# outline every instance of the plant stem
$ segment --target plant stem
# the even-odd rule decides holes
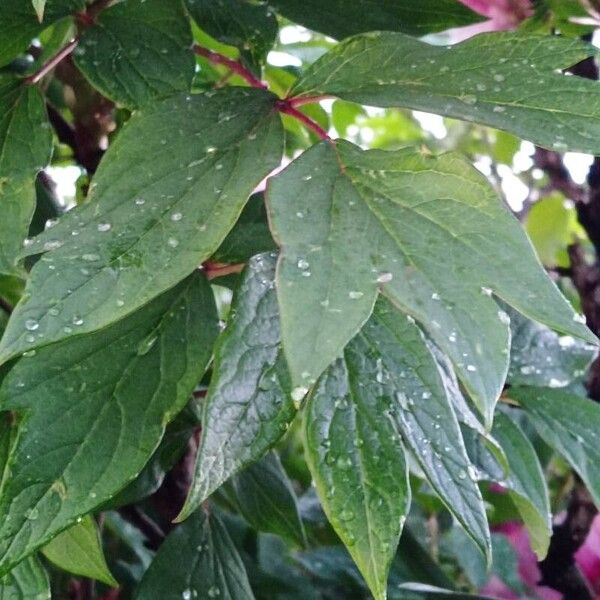
[[[334,98],[334,96],[324,95],[318,96],[307,96],[291,97],[286,99],[288,105],[294,108],[300,106],[313,103],[317,103],[323,100],[332,99]]]
[[[205,58],[215,64],[219,64],[225,66],[248,82],[253,87],[262,89],[266,89],[267,86],[257,78],[239,62],[229,58],[223,55],[200,46],[194,44],[193,49],[196,54]]]
[[[294,118],[311,130],[321,139],[331,141],[331,139],[326,131],[314,121],[295,108],[287,100],[277,101],[277,108],[282,114],[286,114]]]
[[[72,53],[79,43],[79,38],[75,38],[62,48],[45,63],[39,70],[25,78],[24,81],[26,85],[33,85],[37,83],[53,69],[64,59]]]
[[[13,308],[9,302],[4,299],[4,298],[0,297],[0,308],[10,316],[12,314]]]

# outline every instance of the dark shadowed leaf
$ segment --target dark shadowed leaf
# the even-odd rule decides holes
[[[22,558],[107,500],[137,476],[160,442],[166,426],[185,405],[209,361],[217,328],[215,307],[211,289],[202,275],[196,273],[131,316],[100,332],[55,344],[20,359],[4,379],[0,391],[1,408],[23,414],[19,434],[10,451],[10,477],[2,482],[0,505],[0,571],[5,572]]]
[[[194,598],[209,600],[215,598],[222,600],[253,600],[254,596],[250,587],[244,566],[236,549],[226,529],[216,514],[206,515],[203,510],[198,510],[184,523],[178,526],[166,539],[146,573],[135,596],[135,600],[190,600]]]
[[[275,254],[262,254],[251,259],[237,290],[229,322],[215,349],[214,373],[204,405],[203,428],[193,482],[180,518],[185,518],[207,497],[238,470],[262,457],[284,434],[295,414],[295,408],[290,396],[289,378],[280,347],[279,315],[274,287]]]
[[[94,179],[90,201],[68,213],[54,227],[35,239],[28,249],[31,254],[46,251],[31,272],[25,296],[16,309],[0,346],[0,355],[4,360],[25,350],[73,335],[98,330],[130,313],[187,276],[215,251],[235,222],[253,188],[279,163],[282,146],[282,129],[279,117],[273,110],[274,96],[265,91],[230,88],[219,92],[193,96],[176,96],[135,114],[107,152]],[[25,326],[36,321],[35,332]]]
[[[16,264],[35,209],[35,175],[49,162],[52,146],[52,135],[47,118],[43,100],[38,88],[24,85],[14,76],[0,74],[0,273],[14,275],[23,274]]]
[[[450,28],[477,22],[482,18],[455,0],[420,0],[416,2],[407,2],[395,0],[354,0],[350,3],[344,0],[329,0],[325,2],[318,0],[268,0],[269,4],[285,17],[304,26],[339,39],[361,32],[379,30],[394,30],[417,36]]]
[[[458,155],[446,154],[437,157],[410,149],[391,152],[376,150],[364,151],[346,141],[316,144],[271,181],[266,195],[274,237],[281,246],[277,280],[283,343],[294,385],[307,388],[336,357],[369,316],[379,290],[422,323],[435,342],[451,358],[457,372],[487,422],[491,423],[494,406],[503,386],[508,366],[509,319],[490,296],[493,292],[524,313],[556,329],[594,341],[595,337],[576,317],[575,313],[542,269],[527,238],[516,220],[506,211],[484,177]]]
[[[568,77],[560,71],[598,52],[592,46],[575,39],[528,34],[498,33],[479,35],[454,46],[434,46],[399,33],[375,32],[352,38],[339,44],[310,67],[292,90],[291,94],[307,96],[329,94],[363,104],[386,107],[400,106],[476,122],[502,129],[540,145],[562,151],[569,150],[593,153],[600,152],[600,103],[595,82],[578,77]]]

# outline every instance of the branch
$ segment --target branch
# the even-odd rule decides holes
[[[193,48],[194,53],[208,60],[213,63],[225,66],[231,70],[231,71],[244,79],[250,86],[262,89],[266,89],[266,85],[256,77],[238,61],[229,58],[221,54],[195,44]]]
[[[304,114],[295,108],[287,100],[279,100],[276,105],[277,109],[283,114],[286,114],[296,119],[305,126],[313,131],[320,139],[330,141],[331,139],[326,131],[315,122]]]
[[[79,38],[75,38],[67,44],[48,60],[39,70],[25,78],[24,81],[26,85],[32,85],[36,84],[53,69],[64,59],[72,53],[79,43]]]
[[[318,96],[305,96],[291,97],[286,99],[287,104],[293,108],[307,104],[316,103],[326,100],[335,98],[334,96],[326,95],[322,95]]]

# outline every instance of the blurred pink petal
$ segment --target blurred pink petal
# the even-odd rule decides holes
[[[600,592],[600,515],[595,517],[587,538],[575,555],[576,562],[582,572],[596,592]]]

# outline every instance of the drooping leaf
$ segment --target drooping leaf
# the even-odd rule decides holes
[[[95,88],[107,97],[123,105],[134,108],[146,104],[153,99],[163,97],[179,91],[190,91],[195,61],[191,50],[192,38],[189,24],[181,0],[127,0],[101,12],[94,25],[85,29],[74,54],[77,66]]]
[[[90,201],[64,215],[58,224],[34,240],[28,249],[31,254],[47,251],[31,272],[25,296],[16,309],[0,346],[0,361],[23,351],[79,333],[94,331],[112,323],[135,310],[188,275],[215,251],[234,223],[254,186],[279,163],[282,145],[281,119],[273,112],[274,97],[265,91],[230,88],[217,93],[192,96],[175,96],[136,113],[107,152],[94,179]],[[26,324],[36,321],[35,332],[27,331]]]
[[[580,41],[563,37],[503,32],[476,36],[454,46],[434,46],[399,33],[377,32],[354,37],[339,44],[312,65],[291,91],[292,95],[310,96],[328,94],[363,104],[386,107],[400,106],[476,122],[507,131],[544,147],[593,153],[600,152],[600,105],[595,82],[577,77],[567,77],[559,71],[597,53],[593,47]]]
[[[597,354],[597,348],[570,336],[560,336],[547,328],[523,317],[514,311],[508,310],[511,320],[512,337],[509,369],[507,381],[512,385],[525,386],[552,387],[558,388],[567,386],[577,379],[581,378],[591,362]]]
[[[278,31],[278,24],[273,12],[266,3],[255,4],[244,0],[186,0],[187,9],[198,25],[207,33],[222,43],[237,47],[250,64],[256,67],[265,59],[267,54],[274,44]]]
[[[214,373],[204,405],[203,427],[193,482],[185,505],[179,518],[184,519],[204,500],[234,473],[263,456],[284,434],[295,414],[295,408],[290,395],[289,377],[280,347],[280,333],[277,300],[274,288],[275,255],[263,254],[251,259],[243,276],[233,304],[230,320],[215,349]]]
[[[46,558],[63,570],[78,575],[98,580],[112,587],[117,587],[118,585],[107,566],[96,524],[92,516],[85,516],[82,520],[60,534],[43,547],[42,551]]]
[[[26,50],[33,39],[45,28],[59,19],[83,9],[85,5],[84,0],[46,0],[44,8],[44,18],[42,23],[34,3],[40,4],[38,0],[4,0],[0,6],[0,30],[2,34],[0,38],[0,66],[4,66],[21,53]]]
[[[474,436],[470,454],[479,471],[479,477],[500,484],[505,488],[519,512],[528,531],[532,547],[541,561],[546,554],[552,532],[551,514],[547,488],[541,465],[532,444],[520,428],[505,413],[499,412],[495,416],[492,434],[501,448],[507,463],[508,469],[499,463],[498,459],[483,442],[482,437]]]
[[[0,579],[0,600],[49,600],[51,597],[50,583],[46,572],[40,562],[36,557],[29,557],[21,562],[7,574]]]
[[[201,274],[195,273],[179,285],[127,318],[95,334],[77,337],[48,347],[20,359],[4,379],[0,388],[1,409],[17,411],[23,419],[18,436],[10,451],[9,476],[4,478],[0,495],[0,573],[5,572],[22,558],[107,500],[137,476],[161,440],[166,425],[184,406],[207,365],[217,330],[216,313],[212,291]]]
[[[558,390],[546,388],[510,388],[510,397],[518,401],[529,417],[535,428],[546,443],[564,457],[583,480],[597,506],[600,506],[600,446],[598,442],[600,429],[600,405],[591,400]]]
[[[477,22],[482,18],[454,0],[419,0],[419,2],[405,2],[394,0],[353,0],[350,4],[344,0],[330,0],[326,3],[315,0],[268,0],[269,4],[281,14],[292,21],[314,30],[339,39],[361,32],[379,30],[394,30],[417,36],[450,28]]]
[[[526,237],[516,220],[507,212],[486,180],[459,156],[448,154],[435,157],[410,149],[393,152],[364,151],[346,141],[316,144],[269,182],[267,197],[273,234],[281,248],[277,281],[284,349],[295,386],[307,386],[330,364],[369,316],[379,290],[422,323],[437,345],[451,358],[459,376],[489,424],[507,372],[509,340],[508,318],[490,296],[493,292],[525,314],[563,332],[594,341],[595,337],[577,320],[573,310],[541,268]]]
[[[250,465],[232,477],[231,484],[235,497],[236,503],[242,516],[258,531],[272,533],[289,539],[302,547],[306,542],[304,529],[293,488],[286,474],[276,453],[270,452],[262,460]]]
[[[364,338],[363,361],[372,370],[386,400],[390,417],[394,420],[406,446],[411,452],[430,485],[489,560],[490,544],[489,533],[483,501],[476,483],[476,474],[467,454],[452,402],[449,397],[445,377],[419,329],[411,318],[401,314],[386,299],[380,299],[371,318],[355,339]],[[373,385],[371,377],[368,385]]]
[[[184,523],[178,526],[166,539],[146,573],[135,596],[135,600],[176,600],[197,598],[205,599],[218,598],[222,600],[253,600],[254,596],[250,587],[245,569],[240,557],[225,527],[216,514],[206,515],[203,510],[198,510]]]
[[[52,137],[42,97],[38,89],[32,86],[24,86],[14,75],[0,75],[0,273],[12,275],[22,274],[16,263],[29,227],[35,208],[35,175],[49,162],[52,146]]]
[[[410,504],[410,491],[407,466],[401,439],[392,421],[384,416],[389,407],[389,397],[381,383],[377,360],[369,360],[372,351],[370,341],[359,334],[344,352],[344,356],[333,364],[319,380],[305,407],[303,425],[306,458],[324,509],[334,528],[348,549],[377,600],[385,599],[388,573]]]

